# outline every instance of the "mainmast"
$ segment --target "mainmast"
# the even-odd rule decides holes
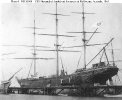
[[[57,2],[56,4],[56,13],[52,14],[53,13],[42,13],[45,14],[53,15],[57,18],[55,18],[56,24],[56,33],[54,34],[39,34],[37,35],[42,35],[55,36],[56,38],[56,45],[55,43],[56,49],[54,50],[45,50],[48,51],[56,51],[56,84],[58,85],[59,69],[59,51],[62,52],[78,52],[80,51],[75,51],[63,50],[59,50],[59,46],[62,46],[60,45],[59,45],[59,41],[58,40],[59,36],[62,37],[76,37],[76,36],[62,35],[58,35],[58,16],[67,16],[69,15],[59,14],[58,15],[57,6]],[[42,50],[37,50],[40,51],[44,51]]]
[[[85,20],[84,7],[84,3],[82,3],[82,10],[83,8],[82,12],[83,16],[82,15],[83,23],[83,39],[82,40],[84,44],[84,67],[86,70],[86,39],[85,26]]]

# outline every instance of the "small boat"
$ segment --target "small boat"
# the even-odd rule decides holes
[[[8,89],[11,84],[11,81],[12,79],[15,75],[16,74],[22,69],[22,68],[14,74],[12,75],[13,76],[8,79],[9,80],[3,81],[1,81],[0,88],[0,94],[7,94],[8,93]]]
[[[0,94],[6,94],[9,86],[10,86],[11,82],[12,81],[7,80],[9,81],[2,81],[0,87]]]
[[[115,95],[109,94],[104,94],[104,97],[122,97],[122,94]]]

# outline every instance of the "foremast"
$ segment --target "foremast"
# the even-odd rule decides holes
[[[57,9],[57,2],[56,4],[56,15],[55,13],[56,17],[56,75],[57,77],[56,78],[57,82],[56,83],[58,84],[59,70],[59,58],[58,45],[59,47],[58,38],[58,22]]]
[[[86,69],[86,46],[87,46],[87,44],[94,34],[99,32],[96,32],[98,28],[95,30],[95,32],[87,32],[85,31],[85,14],[94,14],[94,13],[87,13],[84,11],[84,3],[82,3],[82,12],[72,12],[77,14],[82,14],[82,31],[81,32],[69,32],[69,33],[82,33],[83,34],[83,38],[82,41],[83,41],[83,48],[84,48],[84,59],[83,60],[84,60],[84,66],[83,69]],[[93,34],[88,41],[86,40],[86,33],[93,33]],[[82,46],[72,46],[72,47],[82,47]],[[86,42],[87,41],[87,42]]]

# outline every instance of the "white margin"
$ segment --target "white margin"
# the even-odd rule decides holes
[[[122,0],[105,0],[110,2],[107,3],[122,3]],[[0,0],[0,3],[13,3],[11,2],[12,0]],[[84,0],[87,1],[106,1],[104,0]],[[21,3],[21,0],[13,0],[14,1],[20,1],[17,3]],[[55,1],[65,1],[63,0],[53,0]],[[35,0],[32,0],[32,3],[35,3]],[[74,0],[67,0],[70,1],[76,1]],[[28,1],[30,0],[26,0],[24,1]],[[42,0],[40,0],[38,0],[40,1]],[[44,2],[45,0],[43,0]],[[49,1],[47,0],[45,1]],[[16,3],[17,2],[15,2],[15,3]],[[52,0],[51,0],[51,1],[52,1]]]

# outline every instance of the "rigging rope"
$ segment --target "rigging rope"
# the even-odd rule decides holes
[[[115,76],[115,85],[117,85],[117,76]]]
[[[77,70],[77,68],[78,68],[81,57],[82,54],[81,54],[79,59],[76,70]]]
[[[29,77],[30,71],[32,67],[33,60],[32,59],[31,65],[29,71],[27,78]]]
[[[93,59],[93,54],[91,52],[90,47],[89,49],[90,53]],[[96,63],[95,59],[94,62],[95,63]]]
[[[122,84],[120,79],[117,73],[117,76],[120,82],[120,84]]]

